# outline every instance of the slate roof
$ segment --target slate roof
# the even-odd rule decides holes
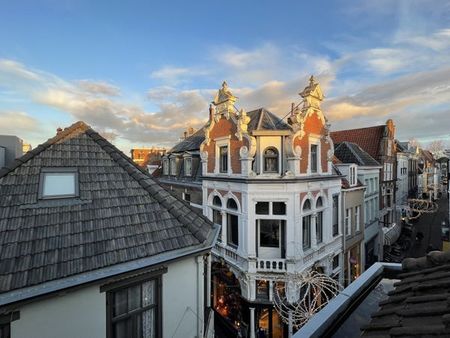
[[[379,311],[372,315],[371,323],[363,327],[362,337],[450,337],[450,252],[432,251],[426,257],[405,259],[402,264],[404,272],[397,277],[401,280],[394,284],[395,289],[388,294],[390,298],[381,302]]]
[[[268,111],[264,108],[260,108],[246,113],[250,117],[250,121],[248,125],[248,131],[250,132],[254,131],[269,130],[291,130],[291,127],[278,116]],[[196,133],[175,145],[168,153],[175,153],[188,151],[199,150],[201,143],[205,140],[204,133],[205,125],[196,132]]]
[[[335,149],[334,153],[337,158],[343,163],[354,163],[360,166],[380,166],[380,164],[374,159],[357,144],[355,143],[345,141],[341,143],[335,144]]]
[[[198,211],[172,195],[153,180],[149,174],[135,165],[129,158],[83,122],[77,122],[14,162],[11,167],[0,170],[0,294],[5,292],[67,277],[179,249],[187,251],[210,247],[214,231],[211,222]],[[75,198],[48,200],[38,199],[40,172],[43,167],[74,167],[78,170],[79,182],[79,197]]]
[[[335,131],[330,133],[331,138],[335,144],[344,142],[346,141],[358,144],[361,148],[365,151],[373,158],[378,161],[380,160],[380,156],[379,152],[380,142],[383,136],[385,131],[386,125],[380,125],[371,127],[347,130]]]

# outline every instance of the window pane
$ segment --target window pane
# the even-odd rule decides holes
[[[155,280],[151,280],[153,281],[149,281],[142,284],[142,305],[143,307],[154,304],[155,302],[154,298],[155,290]]]
[[[266,247],[279,247],[280,241],[280,220],[260,220],[260,245]]]
[[[304,217],[303,218],[303,233],[302,231],[303,237],[303,249],[309,249],[311,246],[311,215],[309,215]]]
[[[319,212],[318,214],[317,212],[316,225],[316,237],[317,243],[322,243],[323,239],[323,212]]]
[[[256,281],[257,287],[257,298],[266,299],[270,298],[269,297],[269,282],[265,280],[258,280]]]
[[[272,206],[273,210],[273,214],[276,215],[285,215],[286,213],[286,206],[285,202],[273,202]]]
[[[318,146],[316,145],[311,145],[311,172],[315,173],[316,171],[317,173],[317,152]]]
[[[222,205],[221,199],[217,196],[216,195],[213,199],[213,205],[221,207]]]
[[[311,203],[309,199],[307,200],[306,200],[303,206],[303,211],[311,210]]]
[[[43,192],[43,196],[73,195],[75,195],[75,173],[44,173]]]
[[[155,309],[150,309],[148,310],[143,312],[142,315],[142,330],[143,334],[142,337],[145,338],[154,338],[155,336],[156,327],[155,322]]]
[[[228,170],[228,147],[226,146],[220,147],[220,151],[219,149],[220,155],[220,172],[227,172]]]
[[[228,214],[227,215],[227,239],[228,243],[226,244],[237,246],[239,245],[238,223],[238,218],[236,215]]]
[[[129,319],[117,322],[113,324],[113,337],[116,338],[129,338],[129,331],[131,334],[132,330],[132,321],[130,317]]]
[[[127,312],[127,289],[123,289],[118,291],[114,293],[114,308],[113,315],[116,316],[123,314]]]
[[[222,215],[220,211],[218,210],[213,210],[213,222],[216,224],[222,225]]]
[[[256,205],[256,214],[268,215],[269,213],[269,202],[257,202]]]
[[[316,203],[316,208],[322,207],[323,206],[323,202],[321,197],[319,197]]]
[[[227,204],[227,208],[229,209],[236,210],[238,209],[237,204],[234,199],[230,198],[229,200],[228,198]]]

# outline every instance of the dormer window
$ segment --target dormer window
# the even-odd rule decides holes
[[[170,175],[176,176],[174,175],[178,174],[176,172],[176,158],[171,158],[170,161]]]
[[[276,148],[270,147],[271,148],[267,148],[264,152],[264,172],[267,173],[277,173],[278,171],[278,152]]]
[[[39,197],[42,199],[65,198],[76,197],[79,195],[78,178],[78,173],[76,168],[43,168],[41,172],[40,178],[40,182]]]
[[[167,159],[163,159],[163,175],[169,175],[169,160]]]
[[[317,173],[318,167],[318,145],[314,144],[312,144],[311,147],[311,152],[310,156],[311,164],[311,173]]]
[[[192,158],[189,157],[184,159],[184,170],[185,176],[192,176]]]
[[[228,171],[228,146],[222,146],[220,147],[219,148],[219,169],[220,173],[227,173]]]
[[[357,171],[356,166],[350,166],[349,171],[349,182],[350,186],[355,186],[357,183]]]

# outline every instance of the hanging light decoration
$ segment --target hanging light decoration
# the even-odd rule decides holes
[[[342,286],[335,280],[329,276],[312,270],[296,274],[286,275],[274,283],[273,303],[276,310],[284,322],[296,328],[303,326],[311,317],[321,309],[342,290]]]

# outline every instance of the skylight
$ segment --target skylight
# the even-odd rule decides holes
[[[41,173],[40,192],[40,198],[57,198],[74,197],[78,195],[78,179],[77,170],[70,168],[44,168]]]

